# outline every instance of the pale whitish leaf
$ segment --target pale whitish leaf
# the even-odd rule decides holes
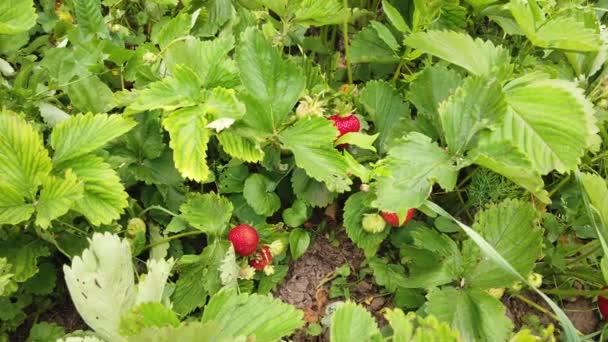
[[[71,82],[65,89],[67,94],[72,102],[73,106],[83,112],[103,113],[108,111],[112,108],[113,98],[113,94],[110,88],[96,76],[82,76],[75,82]]]
[[[526,155],[510,141],[497,142],[499,143],[482,144],[468,153],[467,157],[471,159],[475,164],[480,165],[493,171],[509,179],[518,185],[526,189],[544,203],[550,203],[550,199],[547,192],[544,188],[544,183],[540,173],[533,168],[531,163]]]
[[[376,152],[376,148],[373,145],[380,133],[373,134],[375,135],[370,135],[358,132],[350,132],[345,134],[335,141],[337,142],[333,143],[337,146],[341,144],[347,144],[356,146],[360,148],[370,150]]]
[[[0,74],[7,77],[12,77],[15,73],[15,71],[11,64],[9,63],[5,60],[1,58],[0,59]]]
[[[51,162],[40,135],[26,120],[11,112],[3,111],[0,114],[0,183],[4,187],[14,189],[11,198],[24,197],[34,198],[37,189],[40,182],[40,175],[45,175],[49,173],[52,167]]]
[[[170,146],[173,151],[173,157],[176,167],[180,172],[182,176],[199,182],[203,182],[207,180],[209,176],[209,169],[206,162],[207,144],[210,138],[208,129],[206,128],[207,122],[199,107],[190,107],[171,112],[163,121],[163,125],[170,135]]]
[[[311,26],[323,26],[341,23],[348,17],[349,13],[348,9],[343,7],[341,0],[300,0],[294,13],[292,21],[306,27]]]
[[[557,17],[549,19],[545,18],[543,13],[537,10],[538,6],[535,1],[519,0],[513,0],[507,5],[512,14],[522,31],[534,45],[544,48],[549,48],[580,51],[597,51],[601,45],[598,31],[590,28],[586,28],[584,22],[572,17]]]
[[[12,35],[28,31],[32,27],[36,24],[37,15],[32,0],[4,0],[0,2],[0,35]]]
[[[403,97],[394,87],[387,82],[379,81],[372,81],[367,83],[361,92],[360,97],[360,101],[365,108],[374,124],[376,130],[379,134],[376,144],[380,153],[386,153],[390,145],[389,142],[395,138],[400,138],[408,132],[404,128],[403,121],[410,121],[410,111],[407,104],[404,102]]]
[[[577,332],[572,323],[560,307],[544,293],[529,283],[527,277],[520,273],[478,233],[475,230],[459,221],[439,206],[432,202],[426,201],[425,206],[430,210],[442,216],[450,219],[455,222],[480,249],[484,255],[493,261],[504,271],[516,277],[520,281],[528,286],[546,302],[555,313],[562,326],[565,336],[565,340],[570,341],[580,341]]]
[[[84,197],[74,203],[73,209],[85,216],[93,225],[108,224],[113,220],[118,219],[124,208],[128,205],[127,200],[128,196],[118,176],[111,166],[98,157],[93,155],[86,155],[66,161],[61,164],[63,170],[71,169],[84,184]]]
[[[78,24],[81,31],[85,33],[107,33],[107,28],[104,22],[101,11],[101,4],[100,0],[74,0],[74,7]]]
[[[399,62],[399,57],[391,47],[380,36],[377,30],[372,25],[368,25],[364,29],[360,31],[353,37],[350,50],[351,54],[351,63],[359,64],[360,63],[376,63],[389,64]]]
[[[161,227],[154,224],[148,225],[150,244],[154,246],[150,248],[149,259],[154,260],[162,260],[166,258],[170,247],[170,242],[166,240],[166,236],[161,234]],[[168,226],[166,228],[168,231]],[[166,231],[165,229],[162,230]]]
[[[195,193],[189,197],[187,201],[181,205],[180,209],[182,216],[189,224],[206,233],[216,236],[221,235],[225,230],[232,215],[233,207],[228,199],[211,192],[205,194]]]
[[[411,31],[409,27],[402,16],[396,8],[392,6],[388,0],[382,0],[382,7],[385,14],[393,26],[398,30],[403,33]]]
[[[260,162],[264,157],[264,153],[258,144],[247,138],[241,136],[236,132],[229,130],[225,131],[222,131],[217,137],[224,151],[232,157],[248,162]]]
[[[4,184],[0,184],[0,193],[3,193],[0,197],[0,224],[8,224],[15,225],[29,219],[34,212],[35,208],[33,203],[26,203],[24,196],[15,189]]]
[[[598,215],[604,227],[604,231],[608,231],[608,187],[606,181],[598,175],[587,173],[581,173],[581,180],[590,202]]]
[[[90,153],[102,147],[111,141],[131,130],[137,123],[120,115],[94,114],[89,113],[84,115],[80,114],[63,121],[56,126],[50,136],[50,143],[54,150],[53,161],[56,164]]]
[[[364,308],[351,302],[347,302],[336,309],[331,318],[330,335],[331,341],[338,342],[363,341],[383,341],[382,336],[374,319],[368,311]]]
[[[496,126],[506,113],[507,107],[504,93],[499,82],[482,77],[467,78],[463,84],[457,91],[438,107],[439,114],[445,139],[448,146],[448,150],[451,154],[462,155],[469,146],[474,143],[477,133],[482,130]]]
[[[230,336],[244,335],[258,341],[273,341],[289,335],[304,324],[302,311],[296,309],[292,306],[270,296],[254,294],[237,294],[235,290],[222,290],[211,298],[203,313],[202,322],[213,322],[217,323],[222,334]]]
[[[385,229],[379,233],[371,233],[362,229],[362,219],[364,214],[370,213],[369,204],[372,198],[371,194],[367,192],[360,192],[350,196],[344,205],[343,222],[348,237],[360,248],[364,251],[366,256],[370,257],[375,255],[382,243],[390,233],[390,229]]]
[[[373,203],[376,207],[389,212],[404,212],[410,208],[417,208],[425,201],[431,191],[433,184],[438,183],[443,188],[448,191],[452,190],[456,184],[457,171],[450,156],[429,138],[419,133],[414,132],[409,134],[405,140],[390,149],[387,157],[376,171],[377,200]]]
[[[242,98],[247,106],[247,113],[243,119],[247,125],[266,133],[273,133],[285,120],[304,90],[306,84],[306,80],[301,68],[290,61],[283,58],[281,53],[267,41],[262,32],[254,28],[248,28],[242,35],[240,44],[237,48],[236,58],[240,71],[240,75],[243,85],[247,91],[247,95]]]
[[[341,192],[347,191],[352,183],[347,174],[347,163],[341,155],[333,146],[333,141],[338,135],[338,131],[328,119],[317,117],[310,117],[298,121],[291,127],[281,132],[279,138],[285,149],[291,150],[295,158],[296,165],[305,170],[308,175],[313,178],[324,183],[330,191]]]
[[[291,181],[293,190],[297,198],[301,199],[313,207],[325,207],[335,200],[338,194],[329,190],[324,184],[308,176],[304,170],[297,168],[292,175]]]
[[[216,120],[222,118],[241,119],[245,113],[245,106],[236,97],[234,89],[228,89],[220,87],[217,87],[209,92],[201,109],[208,115],[210,120]]]
[[[158,44],[161,48],[165,48],[172,41],[177,38],[188,35],[192,26],[189,13],[184,12],[177,15],[167,22],[163,23],[162,24],[157,35],[153,36],[152,41]]]
[[[121,317],[133,307],[138,300],[159,301],[165,285],[165,281],[173,261],[154,261],[148,262],[149,273],[143,281],[136,288],[129,244],[126,239],[122,240],[116,235],[108,233],[103,234],[95,233],[90,241],[90,245],[81,255],[73,258],[71,267],[65,264],[63,268],[67,286],[75,306],[84,321],[102,338],[112,341],[120,341],[119,326]]]
[[[209,123],[204,127],[208,128],[213,129],[218,133],[230,127],[235,121],[235,119],[231,118],[221,118],[213,121]]]
[[[457,65],[476,75],[490,75],[495,68],[502,67],[509,62],[509,52],[505,49],[501,47],[496,47],[489,41],[483,41],[479,39],[474,39],[469,35],[452,31],[430,31],[414,33],[406,38],[405,43],[407,45]]]
[[[272,215],[279,209],[281,204],[279,196],[274,191],[277,183],[275,183],[263,175],[257,173],[249,176],[245,181],[243,191],[243,195],[248,204],[252,207],[257,214],[267,217]]]
[[[47,229],[51,221],[67,213],[74,203],[83,197],[84,188],[82,183],[71,170],[67,170],[62,178],[49,175],[43,180],[39,198],[35,206],[37,211],[36,224]]]
[[[505,340],[513,327],[513,323],[505,316],[505,308],[499,300],[480,290],[474,289],[458,289],[451,287],[447,287],[440,290],[436,289],[431,290],[428,295],[427,310],[430,314],[434,315],[439,319],[448,323],[454,328],[459,330],[464,341],[500,341]]]
[[[541,250],[542,238],[542,230],[535,223],[538,214],[530,203],[516,200],[508,200],[491,206],[476,215],[476,221],[473,227],[515,270],[521,274],[528,274],[533,269],[534,263]],[[491,259],[482,259],[477,266],[466,275],[466,282],[476,288],[493,288],[506,287],[517,279],[512,275],[504,271]]]
[[[570,82],[559,80],[539,79],[528,75],[510,82],[505,88],[509,109],[501,127],[492,133],[487,140],[496,143],[511,141],[525,153],[531,161],[533,168],[543,175],[555,170],[561,173],[575,169],[586,149],[594,144],[598,130],[593,112],[592,104],[584,97],[583,91]]]
[[[0,258],[5,258],[10,266],[10,273],[14,274],[13,281],[20,283],[29,279],[38,272],[38,258],[51,255],[47,244],[39,238],[22,232],[17,232],[6,237],[4,240],[0,240]]]
[[[59,123],[65,120],[70,118],[69,114],[60,109],[53,105],[45,102],[38,103],[38,108],[42,117],[49,127],[53,128]]]
[[[161,327],[149,327],[142,329],[140,333],[133,336],[129,336],[127,340],[130,342],[148,342],[152,341],[159,342],[189,341],[206,342],[245,342],[234,339],[232,336],[220,335],[219,328],[214,322],[203,323],[199,322],[184,322],[178,327],[169,326]]]
[[[200,89],[202,82],[198,75],[188,67],[181,65],[177,65],[173,71],[172,76],[150,84],[145,89],[136,91],[137,96],[133,102],[129,104],[128,109],[132,111],[143,111],[153,109],[163,109],[168,111],[183,107],[196,105],[202,98]]]
[[[210,41],[200,41],[194,38],[171,45],[167,50],[164,60],[169,70],[174,73],[178,65],[186,65],[192,69],[198,76],[202,80],[202,84],[207,88],[218,86],[229,87],[238,85],[239,81],[238,71],[233,60],[226,56],[234,47],[234,37],[231,35],[226,35]]]
[[[240,268],[236,261],[235,251],[233,246],[231,245],[228,250],[225,254],[220,266],[220,278],[223,286],[227,288],[236,288],[238,285],[238,279]]]
[[[174,327],[178,327],[180,323],[179,319],[175,313],[170,309],[157,302],[147,302],[133,308],[122,316],[120,323],[120,334],[124,336],[131,336],[139,334],[144,329],[152,327],[163,327],[167,326]],[[156,338],[154,341],[158,341]]]

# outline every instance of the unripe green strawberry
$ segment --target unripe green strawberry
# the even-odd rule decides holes
[[[246,224],[242,224],[235,227],[230,231],[228,235],[228,239],[233,245],[236,253],[242,256],[247,256],[253,254],[256,250],[259,243],[259,237],[257,231],[252,227]]]
[[[373,233],[377,233],[381,232],[385,229],[386,225],[386,224],[381,216],[377,214],[365,214],[362,221],[362,227],[366,232]]]
[[[133,237],[146,232],[146,226],[145,222],[141,219],[136,217],[129,220],[127,227],[127,234],[129,237]]]

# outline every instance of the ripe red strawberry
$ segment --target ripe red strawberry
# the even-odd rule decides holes
[[[405,220],[400,225],[399,222],[398,215],[395,213],[381,212],[382,217],[384,218],[385,222],[394,227],[399,227],[404,225],[412,218],[415,211],[413,208],[412,208],[407,211],[407,214]]]
[[[361,126],[359,121],[357,117],[353,114],[349,114],[345,116],[341,116],[337,114],[329,117],[329,118],[333,123],[340,133],[338,138],[347,133],[354,132],[359,132]]]
[[[250,265],[254,268],[259,271],[264,270],[264,269],[267,265],[272,263],[273,258],[268,245],[264,245],[261,250],[257,253],[256,254],[254,259],[250,261]]]
[[[252,227],[246,224],[242,224],[235,227],[230,231],[228,235],[228,239],[233,245],[236,253],[242,256],[247,256],[253,254],[256,250],[259,243],[259,237],[257,231]]]
[[[608,298],[604,296],[600,295],[599,294],[597,301],[599,310],[605,320],[608,320]],[[608,290],[608,286],[605,287],[601,289],[603,290]]]

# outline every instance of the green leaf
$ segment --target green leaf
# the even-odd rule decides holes
[[[189,67],[182,65],[178,65],[174,68],[172,76],[150,84],[145,89],[136,91],[137,96],[134,101],[130,103],[127,109],[135,112],[156,109],[162,109],[166,111],[170,111],[181,107],[194,106],[202,100],[201,89],[202,82],[198,75]]]
[[[349,132],[340,137],[334,144],[337,146],[341,144],[347,144],[356,146],[362,149],[370,150],[376,152],[376,148],[373,145],[378,137],[379,133],[373,134],[375,135],[370,135],[358,132]]]
[[[382,0],[382,7],[385,14],[393,26],[398,30],[403,33],[411,31],[409,27],[402,16],[396,8],[392,6],[388,0]]]
[[[74,6],[76,17],[80,30],[84,33],[88,34],[93,33],[107,33],[107,29],[102,16],[100,0],[74,0]]]
[[[109,142],[126,133],[136,125],[136,122],[119,115],[95,114],[88,113],[84,115],[80,114],[63,121],[56,126],[50,136],[50,143],[55,151],[52,161],[56,164],[90,153],[101,148]]]
[[[293,190],[297,198],[301,199],[313,207],[325,207],[334,201],[337,196],[337,193],[331,191],[321,182],[309,177],[303,169],[296,168],[292,175],[291,181]]]
[[[364,192],[358,192],[358,193],[351,195],[346,202],[344,208],[343,219],[346,232],[349,238],[360,248],[364,250],[366,256],[369,257],[374,256],[382,243],[390,233],[390,229],[385,228],[381,233],[371,233],[362,229],[362,220],[364,214],[372,212],[368,206],[369,202],[372,198],[370,193]]]
[[[204,182],[208,180],[210,173],[206,160],[207,150],[207,144],[209,140],[209,131],[205,127],[207,122],[199,107],[190,107],[171,112],[163,121],[163,125],[170,135],[170,146],[173,151],[173,157],[176,167],[180,172],[183,177],[199,182]]]
[[[210,118],[210,120],[217,120],[223,118],[241,119],[245,113],[245,106],[238,100],[234,89],[228,89],[220,87],[214,87],[208,94],[202,107],[202,109]]]
[[[461,155],[475,140],[477,133],[485,129],[496,126],[506,114],[507,110],[507,105],[504,93],[499,82],[496,79],[490,80],[484,77],[475,77],[466,79],[463,85],[455,91],[455,93],[439,106],[439,114],[448,149],[451,154]]]
[[[11,112],[1,111],[0,117],[0,186],[4,188],[12,189],[11,200],[9,203],[15,203],[15,199],[26,197],[33,199],[40,183],[40,175],[47,175],[51,170],[51,161],[45,148],[40,134],[27,122],[22,118]]]
[[[340,0],[300,0],[294,14],[293,22],[305,26],[303,27],[316,26],[323,26],[342,23],[349,15],[348,9],[343,7]]]
[[[452,31],[429,31],[414,33],[406,38],[405,44],[421,51],[435,56],[457,65],[465,69],[475,75],[490,75],[496,68],[504,66],[509,63],[509,52],[505,49],[501,47],[495,47],[492,42],[479,39],[474,39],[469,35]]]
[[[73,258],[71,266],[64,265],[65,280],[73,302],[81,317],[98,335],[107,340],[122,340],[119,331],[119,326],[122,316],[134,306],[143,302],[160,302],[163,290],[170,270],[173,264],[173,260],[152,260],[147,263],[148,273],[142,282],[135,286],[134,272],[128,239],[121,240],[117,235],[95,233],[90,241],[90,245],[82,254]]]
[[[14,189],[5,185],[0,184],[0,192],[2,195],[0,198],[0,224],[8,224],[15,225],[29,219],[34,212],[35,208],[33,203],[26,203],[23,195]]]
[[[177,38],[179,38],[188,35],[192,26],[191,23],[191,15],[186,12],[182,12],[177,15],[167,22],[162,24],[157,35],[153,37],[152,42],[156,43],[162,48],[166,48],[170,42]]]
[[[92,75],[79,77],[75,82],[70,82],[65,89],[73,105],[82,112],[103,113],[108,111],[112,108],[113,94],[110,88],[96,76]]]
[[[234,38],[231,34],[208,41],[202,41],[192,38],[182,42],[178,42],[168,47],[164,60],[169,70],[174,73],[178,65],[186,65],[194,71],[202,81],[202,83],[206,88],[210,88],[218,86],[229,87],[235,86],[239,84],[239,80],[238,71],[236,65],[232,59],[227,58],[228,53],[234,48]]]
[[[431,127],[421,132],[433,137],[440,138],[442,129],[440,124],[439,111],[439,106],[445,100],[462,84],[462,77],[455,71],[440,65],[433,65],[433,66],[425,68],[411,84],[407,97],[411,103],[415,105],[417,112],[417,121],[420,122],[424,120]]]
[[[281,204],[279,196],[274,191],[277,184],[261,174],[252,174],[246,179],[243,190],[243,195],[248,204],[252,207],[257,214],[268,217],[275,213],[280,208]]]
[[[576,87],[573,83],[561,80],[539,79],[528,75],[512,81],[505,88],[509,109],[501,127],[488,136],[488,140],[495,143],[500,143],[506,140],[511,141],[525,153],[531,161],[533,168],[543,175],[553,170],[563,173],[575,169],[586,149],[592,145],[596,140],[597,127],[591,103],[584,97],[582,90]]]
[[[14,279],[12,279],[14,275],[11,271],[12,265],[8,263],[7,259],[4,257],[0,257],[0,297],[7,297],[15,291],[17,290],[17,285]]]
[[[433,184],[438,183],[447,191],[452,190],[456,184],[457,171],[450,156],[429,138],[419,133],[413,132],[408,135],[404,141],[390,149],[387,157],[377,171],[377,199],[373,204],[384,211],[401,213],[411,208],[417,208],[425,201],[431,191]]]
[[[283,220],[288,226],[293,227],[299,227],[307,221],[312,211],[310,209],[307,205],[305,201],[300,199],[296,199],[293,203],[291,207],[284,210],[282,214]]]
[[[389,64],[398,63],[400,58],[396,53],[393,46],[389,45],[383,38],[381,35],[384,32],[380,32],[372,25],[368,25],[354,36],[352,41],[350,50],[351,56],[351,63],[357,64],[364,63],[374,63]]]
[[[219,325],[222,335],[233,336],[246,336],[258,341],[273,341],[289,335],[304,324],[302,311],[269,296],[254,294],[236,294],[235,290],[220,292],[211,298],[203,313],[202,322],[215,322]]]
[[[376,145],[383,155],[389,148],[391,140],[398,139],[408,133],[407,126],[407,122],[410,121],[410,111],[407,104],[403,101],[403,97],[390,83],[381,81],[369,81],[361,92],[359,100],[363,105],[369,114],[371,120],[374,124],[376,130],[379,134]]]
[[[176,315],[172,310],[157,302],[148,302],[132,308],[121,317],[119,328],[119,331],[122,336],[131,336],[139,334],[144,329],[152,327],[164,327],[168,326],[173,327],[178,327],[181,323]]]
[[[374,319],[368,311],[362,307],[351,302],[347,302],[336,309],[331,318],[330,335],[330,340],[335,342],[364,341],[382,341],[382,336]]]
[[[377,284],[385,287],[387,291],[393,293],[399,288],[401,284],[407,282],[407,278],[405,276],[405,271],[403,265],[393,264],[387,264],[386,261],[385,261],[375,257],[369,260],[369,264],[373,272],[375,280]]]
[[[48,228],[51,221],[67,213],[74,203],[83,197],[84,188],[82,183],[71,170],[67,170],[63,178],[54,177],[49,175],[43,180],[42,187],[39,198],[36,205],[37,216],[36,217],[36,224],[43,228]]]
[[[605,180],[598,175],[587,173],[581,173],[581,180],[590,202],[603,225],[605,232],[608,228],[608,187]]]
[[[20,232],[15,234],[11,234],[7,239],[0,241],[0,258],[5,258],[11,266],[10,271],[13,275],[13,280],[19,283],[28,280],[38,272],[37,259],[41,257],[50,255],[50,251],[46,243],[42,239]]]
[[[197,193],[192,194],[184,204],[179,208],[183,217],[189,224],[210,235],[219,236],[223,234],[232,216],[233,207],[228,199],[212,192],[204,194]]]
[[[199,322],[184,322],[178,327],[169,326],[159,327],[149,327],[142,329],[138,335],[128,337],[128,342],[147,342],[151,341],[160,342],[188,341],[207,342],[212,342],[216,341],[221,342],[225,342],[234,341],[233,336],[221,335],[217,326],[214,322],[203,323]]]
[[[243,161],[253,163],[261,161],[264,157],[264,153],[259,144],[245,137],[238,135],[238,133],[229,130],[225,130],[218,134],[217,136],[220,143],[225,152],[228,153],[231,157],[239,159]]]
[[[246,164],[237,163],[231,163],[223,171],[220,175],[219,180],[219,190],[221,194],[228,193],[242,193],[245,181],[249,174],[248,168]]]
[[[542,241],[542,230],[536,226],[537,213],[530,203],[515,200],[507,200],[478,213],[473,228],[508,262],[521,274],[527,274],[531,272],[537,257],[540,253]],[[505,287],[511,284],[516,280],[514,276],[504,271],[492,260],[484,259],[472,270],[466,276],[466,282],[476,288],[496,288]]]
[[[77,158],[66,161],[61,164],[61,169],[66,170],[71,169],[76,176],[84,183],[84,193],[82,198],[74,203],[73,209],[85,216],[93,225],[108,224],[113,220],[118,219],[128,205],[127,200],[128,196],[118,176],[111,166],[98,157],[93,155],[84,155]]]
[[[527,190],[544,203],[550,203],[550,199],[547,192],[544,188],[544,183],[539,172],[534,169],[527,156],[519,148],[515,146],[509,140],[497,143],[481,144],[476,148],[469,152],[468,157],[478,165],[482,166],[502,175]]]
[[[306,79],[300,67],[282,57],[278,50],[267,41],[261,31],[254,28],[248,28],[242,35],[240,44],[237,48],[236,58],[240,72],[242,83],[248,94],[242,98],[247,106],[247,114],[243,119],[246,124],[265,133],[274,133],[285,120],[304,90],[306,83]]]
[[[586,28],[583,21],[579,21],[574,17],[558,16],[551,19],[546,19],[543,14],[536,11],[537,7],[536,1],[531,3],[523,0],[513,0],[507,6],[519,26],[521,30],[534,45],[544,48],[548,48],[581,51],[597,51],[601,45],[599,34],[596,30],[590,28]]]
[[[66,333],[63,327],[55,323],[41,322],[34,324],[30,330],[28,339],[26,340],[29,342],[45,342],[56,341],[62,338]]]
[[[29,293],[42,296],[51,294],[55,289],[57,282],[57,270],[54,264],[46,260],[41,262],[38,266],[38,272],[33,276],[21,284],[20,289]]]
[[[504,308],[501,302],[483,291],[475,289],[469,289],[463,290],[450,287],[446,287],[440,290],[434,288],[427,296],[427,311],[439,319],[448,323],[454,328],[459,330],[462,338],[466,341],[489,341],[506,340],[513,327],[512,322],[506,317]]]
[[[28,31],[31,28],[36,24],[37,14],[32,0],[3,0],[0,4],[0,35],[12,35]]]
[[[338,135],[338,131],[328,119],[317,117],[309,117],[297,121],[293,126],[280,133],[279,138],[284,148],[291,150],[294,154],[296,165],[305,170],[309,176],[325,184],[330,191],[341,192],[347,191],[352,182],[347,175],[347,163],[341,155],[333,146],[333,142]]]
[[[310,237],[309,233],[305,230],[301,228],[296,228],[290,232],[289,240],[290,246],[290,251],[293,259],[296,260],[305,253],[309,246],[310,242]]]

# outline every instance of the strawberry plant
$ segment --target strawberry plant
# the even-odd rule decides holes
[[[607,1],[483,0],[203,0],[5,0],[0,3],[0,312],[0,341],[17,340],[157,341],[305,339],[307,333],[322,340],[485,341],[605,340],[608,273],[608,128],[608,34],[605,26]]]

